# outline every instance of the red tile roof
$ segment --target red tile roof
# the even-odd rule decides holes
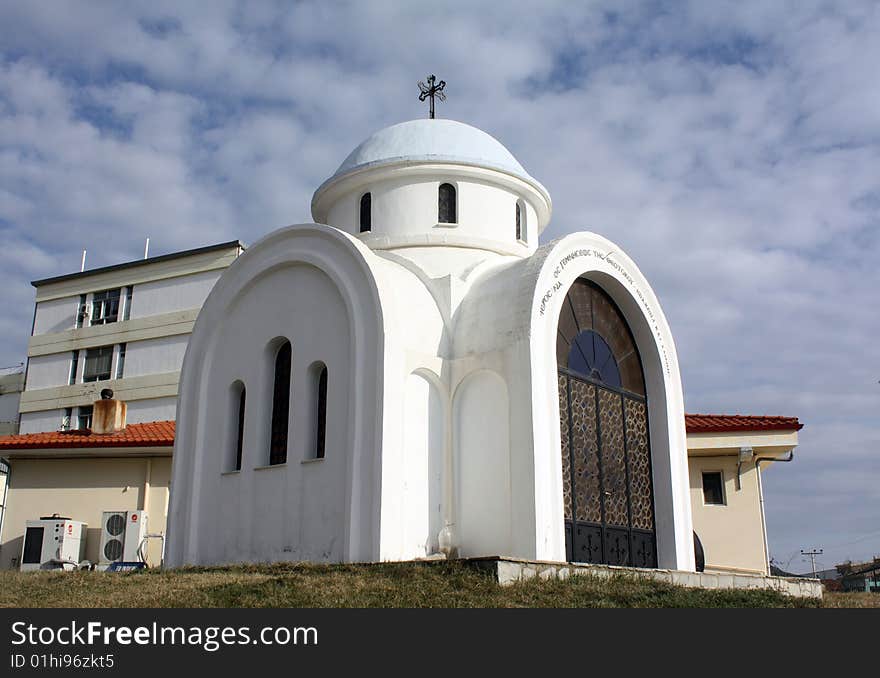
[[[104,435],[94,434],[88,431],[51,432],[5,436],[0,437],[0,451],[7,449],[91,448],[138,447],[170,447],[174,445],[175,425],[173,420],[128,425],[122,432]],[[803,426],[796,417],[686,414],[685,419],[687,433],[696,433],[780,430],[800,430]]]
[[[796,417],[771,416],[731,415],[707,414],[685,414],[686,429],[687,433],[706,433],[746,431],[786,430],[793,431],[800,430],[803,426]]]
[[[95,434],[88,430],[76,430],[14,435],[0,437],[0,450],[23,449],[72,448],[157,447],[170,447],[174,445],[175,421],[157,421],[148,423],[130,424],[121,432],[110,434]]]

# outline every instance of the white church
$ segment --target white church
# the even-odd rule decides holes
[[[181,370],[165,565],[277,561],[383,561],[445,556],[496,556],[694,570],[695,560],[682,386],[673,336],[651,286],[628,255],[601,235],[580,231],[539,247],[539,237],[551,218],[551,197],[501,143],[479,129],[452,120],[422,119],[389,126],[362,142],[315,192],[310,209],[315,222],[278,229],[250,247],[223,272],[198,315]]]

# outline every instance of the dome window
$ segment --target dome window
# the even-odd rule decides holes
[[[521,201],[517,201],[515,209],[515,229],[517,242],[527,243],[526,234],[526,224],[524,207]]]
[[[360,198],[360,227],[359,229],[361,233],[371,232],[371,193],[367,192]]]
[[[452,224],[457,223],[456,196],[456,189],[452,184],[444,183],[439,186],[438,201],[438,223]]]

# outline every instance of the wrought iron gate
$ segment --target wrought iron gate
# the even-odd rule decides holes
[[[657,567],[654,510],[646,402],[645,397],[597,383],[561,368],[558,373],[562,447],[562,457],[566,551],[568,561],[644,567]]]

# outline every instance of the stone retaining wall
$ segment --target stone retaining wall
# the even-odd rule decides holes
[[[544,579],[564,579],[574,574],[584,574],[602,577],[610,577],[623,574],[656,580],[686,587],[711,589],[728,588],[755,589],[771,589],[794,597],[822,598],[822,583],[812,579],[736,574],[635,568],[604,565],[561,563],[500,558],[467,559],[474,566],[492,572],[498,582],[504,585],[536,577]]]

